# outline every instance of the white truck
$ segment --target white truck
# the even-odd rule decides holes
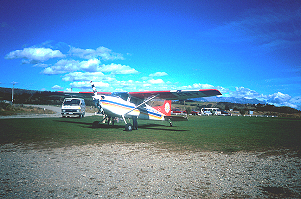
[[[62,104],[61,111],[62,117],[71,116],[75,116],[81,117],[79,118],[84,117],[85,113],[86,107],[84,99],[80,98],[65,98]]]

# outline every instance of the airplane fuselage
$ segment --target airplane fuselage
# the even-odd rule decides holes
[[[164,120],[164,114],[158,111],[150,106],[146,104],[137,108],[136,104],[133,103],[129,101],[123,100],[122,98],[114,96],[103,96],[97,95],[93,97],[93,98],[96,103],[98,103],[98,107],[107,115],[111,117],[121,117],[130,118],[137,117],[138,119],[153,120]]]

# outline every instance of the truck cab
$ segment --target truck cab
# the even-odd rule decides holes
[[[62,117],[71,116],[77,116],[81,118],[82,117],[84,117],[85,113],[86,107],[84,99],[80,98],[65,98],[62,104],[61,111]]]

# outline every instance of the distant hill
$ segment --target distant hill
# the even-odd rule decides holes
[[[191,100],[187,100],[186,103],[190,103],[192,105],[191,109],[198,109],[206,107],[208,108],[213,107],[217,107],[224,110],[234,109],[239,110],[253,110],[274,112],[283,113],[294,113],[301,114],[301,111],[288,107],[277,107],[273,105],[266,104],[266,102],[260,101],[256,99],[237,98],[231,97],[208,97],[206,98],[198,98]],[[14,91],[14,104],[38,104],[57,105],[61,105],[65,97],[70,97],[70,95],[64,95],[60,92],[42,91],[29,90],[16,88]],[[11,102],[11,95],[12,89],[0,87],[0,101],[6,100]],[[86,95],[76,95],[76,97],[80,97],[85,99],[86,104],[89,106],[94,106],[94,103],[91,97]],[[182,101],[178,101],[173,104],[177,104],[181,105],[185,103]]]
[[[38,104],[57,105],[61,105],[61,104],[66,97],[70,97],[70,95],[63,95],[63,94],[59,92],[46,91],[42,91],[30,90],[14,88],[14,103],[17,104]],[[10,101],[12,100],[12,89],[10,88],[6,88],[0,87],[0,99],[1,101],[5,100]],[[85,99],[87,105],[89,106],[93,106],[94,104],[91,97],[83,96],[78,96],[76,97],[81,97]]]
[[[59,94],[58,92],[44,91],[28,90],[15,88],[14,91],[14,103],[17,104],[43,104],[56,105],[61,104],[62,98],[63,97],[57,94]],[[4,100],[11,101],[12,99],[12,89],[10,88],[6,88],[0,87],[0,100]]]
[[[3,95],[8,95],[11,97],[8,99],[12,100],[11,99],[12,88],[10,88],[0,87],[0,95],[1,93],[0,97],[3,97]],[[14,94],[18,94],[17,95],[19,94],[28,93],[32,94],[36,92],[40,92],[39,91],[31,90],[21,89],[15,88],[14,90]]]
[[[266,102],[255,99],[240,98],[230,97],[208,97],[204,98],[198,98],[194,99],[194,101],[209,102],[228,102],[232,103],[247,104],[266,104],[264,103]]]

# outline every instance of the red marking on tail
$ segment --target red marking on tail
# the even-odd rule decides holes
[[[165,100],[163,105],[162,106],[152,107],[155,109],[167,116],[171,116],[171,100]]]

